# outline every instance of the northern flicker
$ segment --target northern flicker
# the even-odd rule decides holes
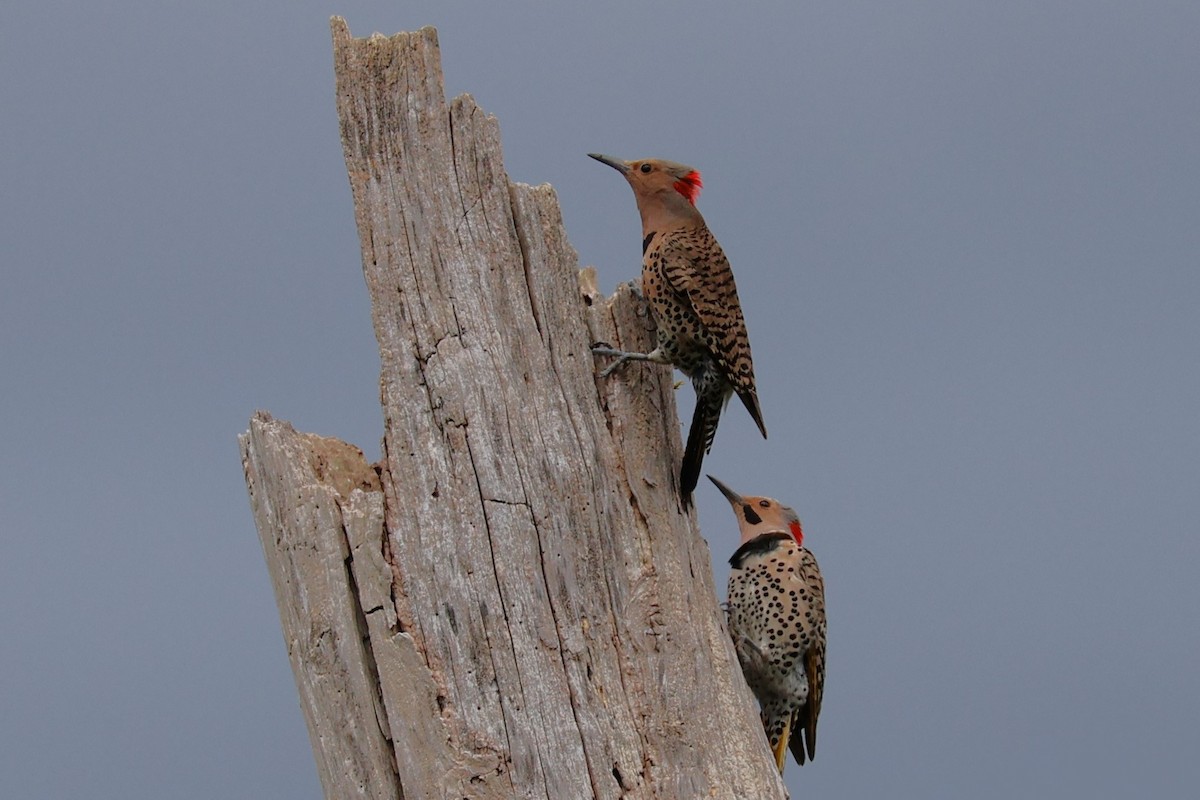
[[[767,435],[758,401],[749,340],[732,272],[726,256],[694,204],[702,186],[700,173],[691,167],[658,159],[625,161],[596,153],[589,156],[618,170],[633,188],[642,223],[643,249],[642,290],[652,312],[657,328],[656,347],[649,353],[631,353],[603,346],[592,348],[595,354],[615,356],[619,359],[601,373],[602,378],[630,359],[674,365],[690,378],[696,392],[696,403],[681,468],[680,487],[685,507],[697,483],[704,455],[710,450],[722,410],[732,393],[736,392],[766,439]]]
[[[813,554],[803,546],[803,534],[797,512],[768,497],[742,497],[714,477],[708,476],[732,505],[740,530],[740,545],[730,560],[732,568],[728,582],[727,623],[746,681],[759,702],[764,729],[779,770],[783,771],[786,752],[789,748],[800,766],[815,756],[816,726],[821,707],[825,673],[826,625],[823,580]]]

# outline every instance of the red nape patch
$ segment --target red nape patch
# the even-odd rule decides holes
[[[803,534],[800,522],[794,521],[789,524],[789,529],[796,542],[799,544],[803,544]]]
[[[700,172],[693,170],[681,179],[674,182],[674,188],[692,204],[695,205],[696,200],[703,186]]]

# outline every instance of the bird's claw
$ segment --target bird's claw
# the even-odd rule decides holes
[[[624,351],[613,348],[605,343],[597,343],[593,344],[592,351],[593,355],[606,356],[612,356],[618,359],[599,373],[599,378],[606,378],[617,369],[630,360],[630,354]]]
[[[628,357],[620,357],[618,360],[608,366],[599,373],[599,378],[606,378],[630,360]]]
[[[597,375],[602,379],[609,377],[623,362],[622,361],[618,361],[603,370]]]

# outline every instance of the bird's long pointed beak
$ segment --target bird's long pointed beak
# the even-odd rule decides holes
[[[744,498],[712,475],[706,475],[712,481],[732,505],[740,505],[744,503]]]
[[[613,157],[595,153],[588,153],[590,157],[615,169],[622,173],[623,175],[629,173],[629,166],[622,160]]]

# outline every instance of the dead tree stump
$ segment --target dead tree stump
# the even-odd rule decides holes
[[[670,370],[638,365],[598,382],[589,345],[598,340],[636,349],[651,345],[646,309],[627,288],[603,299],[567,241],[553,189],[510,183],[503,167],[498,123],[465,95],[445,103],[436,31],[352,39],[343,19],[332,20],[338,112],[381,361],[384,460],[373,469],[353,446],[297,431],[260,411],[240,439],[251,502],[279,605],[284,634],[327,798],[777,798],[785,795],[726,634],[713,587],[709,552],[690,514],[681,511],[676,477],[681,451]]]

